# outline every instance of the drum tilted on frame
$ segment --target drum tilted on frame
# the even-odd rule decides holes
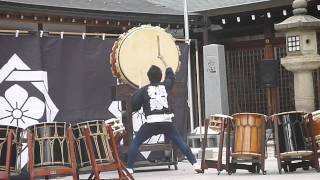
[[[33,140],[33,146],[34,168],[36,168],[64,166],[69,167],[71,166],[69,146],[67,139],[67,129],[70,125],[64,122],[46,122],[31,126],[27,128],[32,133],[33,137],[32,142]]]
[[[9,131],[11,130],[13,131],[12,148],[10,166],[10,171],[12,175],[16,175],[20,174],[21,170],[21,155],[20,157],[22,147],[21,138],[21,136],[23,129],[16,127],[12,126],[0,125],[0,171],[5,171],[6,157],[8,137]]]
[[[312,112],[313,123],[312,130],[312,134],[315,138],[315,140],[320,146],[320,110]]]
[[[88,147],[85,141],[85,128],[88,128],[90,132],[90,138],[94,149],[94,153],[96,160],[96,164],[112,164],[114,161],[111,148],[111,144],[109,143],[110,137],[107,131],[106,124],[103,120],[94,120],[86,122],[78,123],[73,126],[73,132],[75,139],[75,145],[76,157],[78,165],[80,171],[84,171],[92,169]]]
[[[105,120],[105,122],[108,126],[109,124],[113,130],[114,135],[121,134],[123,134],[125,130],[125,128],[123,124],[120,120],[121,119],[114,118],[110,118],[112,119]]]
[[[262,154],[263,141],[265,134],[265,124],[267,119],[266,115],[255,113],[238,113],[233,115],[232,114],[234,125],[234,129],[235,133],[234,138],[234,151],[231,155],[239,159],[247,160],[254,159],[258,159]]]
[[[179,71],[180,61],[180,53],[179,49],[175,43],[175,39],[168,33],[163,29],[159,27],[147,26],[141,26],[130,29],[127,33],[120,36],[118,40],[115,42],[110,55],[110,62],[112,66],[112,71],[114,76],[127,83],[134,87],[141,87],[148,84],[149,82],[147,75],[147,72],[152,64],[160,67],[164,75],[165,67],[163,63],[160,59],[161,55],[168,65],[170,67],[175,71]]]
[[[279,146],[280,156],[290,158],[297,158],[307,156],[312,154],[312,152],[309,148],[306,141],[307,141],[306,131],[307,129],[305,121],[305,113],[300,111],[293,111],[289,112],[286,112],[280,113],[273,115],[273,119],[274,119],[278,120],[277,127],[278,125]]]

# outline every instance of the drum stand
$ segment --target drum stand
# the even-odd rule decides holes
[[[308,170],[310,166],[314,168],[319,172],[320,172],[319,165],[319,159],[318,161],[319,156],[317,152],[317,148],[315,142],[315,140],[313,136],[308,136],[311,137],[311,148],[313,152],[313,154],[309,156],[303,157],[296,157],[290,158],[281,156],[280,151],[279,139],[278,126],[278,118],[274,117],[273,118],[274,128],[275,142],[275,146],[277,162],[279,174],[283,173],[282,172],[282,169],[284,169],[284,172],[291,172],[296,171],[297,168],[303,168],[303,170]],[[313,115],[309,114],[308,115],[309,122],[307,128],[307,133],[313,134],[312,133],[312,127],[313,121],[312,116]],[[292,162],[299,160],[300,160],[300,162]]]
[[[5,165],[5,171],[1,171],[0,174],[0,179],[9,180],[10,178],[10,167],[11,157],[13,138],[13,132],[14,134],[13,130],[9,130],[9,132],[7,138],[7,143],[6,156],[5,160],[6,158]]]
[[[262,138],[261,149],[261,153],[260,157],[256,158],[253,157],[253,155],[251,155],[250,159],[246,160],[243,160],[239,158],[236,156],[230,155],[231,157],[231,162],[228,167],[229,169],[228,173],[229,175],[236,172],[236,169],[242,169],[247,170],[252,173],[260,173],[260,169],[261,170],[263,175],[266,175],[265,164],[265,149],[266,151],[265,144],[265,140],[266,124],[264,123],[262,123],[262,131],[264,132]],[[232,135],[233,135],[233,141],[235,141],[235,131]],[[229,138],[230,139],[231,134],[229,130],[229,133],[227,139]],[[232,146],[232,150],[236,149],[234,147],[234,145],[235,143],[233,143]],[[249,164],[246,163],[251,163],[251,165]],[[231,143],[230,140],[229,143]],[[230,144],[229,147],[231,147]]]
[[[122,101],[122,107],[124,111],[122,113],[122,120],[126,130],[126,133],[123,139],[124,141],[123,154],[127,154],[128,148],[133,138],[133,131],[132,116],[131,97],[135,89],[127,84],[116,85],[112,90],[113,92],[113,99]],[[177,162],[178,164],[177,156],[177,152],[176,147],[169,143],[163,143],[161,144],[144,144],[140,146],[139,151],[167,151],[171,152],[171,156],[169,161],[161,162],[139,161],[135,163],[135,167],[159,166],[168,165],[169,169],[172,164],[177,171]],[[171,97],[179,94],[183,86],[182,82],[176,82],[173,88],[172,92]],[[174,98],[170,98],[169,103],[173,104],[172,99]],[[124,157],[121,159],[125,159]]]
[[[230,135],[229,137],[230,131],[230,121],[229,123],[228,119],[222,119],[222,121],[220,129],[219,146],[218,151],[218,160],[206,160],[205,157],[205,153],[207,145],[207,139],[209,123],[210,119],[206,118],[205,121],[205,126],[204,139],[202,143],[202,151],[201,168],[203,173],[204,173],[204,169],[212,168],[216,168],[218,172],[218,176],[219,175],[221,171],[226,170],[229,174],[230,172],[229,166],[230,158]],[[224,141],[225,129],[227,129],[226,144],[226,164],[222,164],[223,149]],[[226,120],[227,122],[224,121]]]
[[[118,150],[115,137],[114,138],[113,131],[111,127],[112,126],[106,126],[108,134],[110,137],[110,141],[108,141],[112,144],[110,145],[114,161],[112,164],[97,164],[93,146],[91,141],[90,134],[90,130],[87,128],[85,128],[85,139],[88,149],[93,172],[91,174],[88,179],[92,179],[94,175],[94,180],[100,180],[100,172],[105,171],[116,170],[118,171],[119,179],[127,179],[134,180],[133,176],[130,174],[122,162],[119,157]]]
[[[77,180],[79,179],[77,170],[77,166],[74,149],[75,150],[74,144],[73,133],[71,128],[68,128],[67,133],[67,140],[69,144],[70,157],[70,161],[71,167],[55,167],[49,166],[46,168],[34,168],[34,157],[33,150],[34,146],[33,141],[33,137],[32,133],[28,130],[27,136],[28,152],[29,158],[29,162],[28,167],[29,165],[30,180],[35,180],[35,178],[41,176],[46,178],[44,179],[48,179],[49,176],[54,176],[69,175],[73,176],[73,180]]]

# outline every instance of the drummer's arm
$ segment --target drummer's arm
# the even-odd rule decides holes
[[[140,89],[133,94],[131,103],[132,107],[132,111],[135,112],[139,110],[140,110],[141,107],[143,103],[143,95],[142,91],[143,93],[142,89]]]
[[[175,81],[175,75],[171,67],[170,67],[166,69],[165,74],[165,78],[164,83],[166,87],[166,88],[171,89],[172,89],[173,86]]]

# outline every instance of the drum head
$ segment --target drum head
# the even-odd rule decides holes
[[[287,152],[279,154],[282,156],[280,157],[292,158],[296,158],[308,156],[312,154],[312,151],[294,151],[290,152]]]
[[[113,75],[134,87],[141,87],[150,83],[147,76],[147,72],[151,66],[151,65],[155,65],[162,69],[163,75],[162,80],[164,77],[165,67],[162,61],[160,60],[159,55],[163,57],[166,62],[174,71],[178,70],[180,63],[179,57],[180,55],[179,50],[175,43],[175,41],[171,34],[167,33],[159,27],[144,26],[133,28],[126,33],[119,37],[119,39],[114,45],[112,52],[110,55]]]

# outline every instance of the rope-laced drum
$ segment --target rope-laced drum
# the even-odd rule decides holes
[[[21,139],[21,134],[23,130],[23,129],[16,127],[12,126],[0,125],[0,171],[5,171],[7,150],[8,142],[8,135],[10,130],[14,131],[13,132],[12,144],[12,148],[10,166],[10,171],[12,175],[16,175],[21,173],[20,172],[21,156],[20,155],[22,146]]]
[[[28,127],[28,130],[32,133],[33,137],[32,139],[33,149],[34,164],[34,168],[52,167],[63,166],[70,167],[71,165],[70,157],[69,144],[67,138],[67,129],[70,125],[64,122],[45,122]]]
[[[88,146],[85,139],[85,128],[88,128],[90,132],[90,136],[91,142],[93,146],[93,149],[97,164],[113,164],[114,160],[112,153],[110,141],[110,137],[107,131],[106,124],[103,120],[93,120],[90,121],[79,123],[73,126],[73,131],[75,138],[76,151],[76,155],[78,166],[80,171],[90,170],[92,167],[90,159],[90,154]]]
[[[226,123],[225,124],[225,126],[228,120],[232,120],[233,118],[233,117],[221,114],[213,114],[215,115],[210,115],[208,127],[214,131],[219,132],[221,131],[222,122]]]
[[[179,57],[180,55],[179,48],[176,46],[174,38],[170,34],[165,32],[165,30],[159,27],[147,26],[142,26],[130,29],[127,33],[121,35],[117,41],[115,42],[110,55],[110,62],[112,66],[112,71],[114,76],[127,83],[134,87],[141,87],[149,83],[147,76],[147,72],[151,65],[155,65],[161,68],[162,72],[166,71],[163,62],[159,59],[162,57],[166,62],[174,71],[178,71],[180,63]]]
[[[121,119],[114,118],[110,118],[112,119],[105,120],[105,123],[111,126],[113,130],[114,135],[119,135],[124,133],[125,129],[124,125],[123,124],[120,120]]]

